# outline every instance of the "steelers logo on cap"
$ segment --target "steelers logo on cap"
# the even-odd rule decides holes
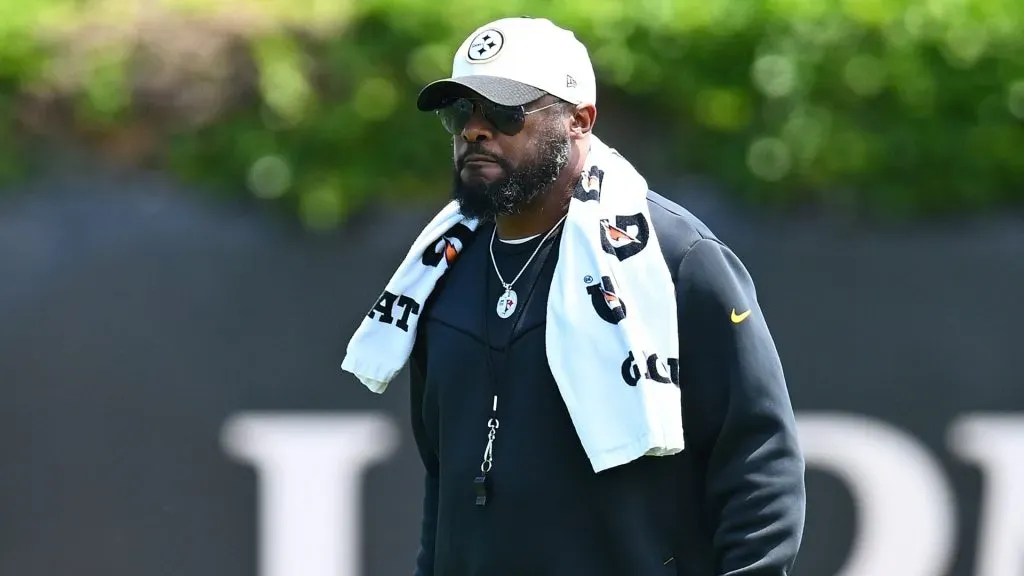
[[[488,29],[477,34],[471,41],[467,52],[466,57],[471,63],[480,63],[488,61],[498,56],[503,47],[504,42],[504,38],[501,32],[495,29]]]

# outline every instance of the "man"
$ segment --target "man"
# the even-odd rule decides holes
[[[455,55],[453,77],[430,84],[419,95],[418,108],[436,112],[454,140],[453,203],[428,226],[350,344],[344,366],[378,393],[410,357],[412,428],[426,472],[417,576],[784,576],[791,571],[801,541],[805,508],[804,467],[782,368],[748,273],[735,255],[689,212],[651,191],[633,168],[592,134],[596,118],[594,73],[586,49],[571,33],[544,19],[508,18],[487,24],[469,36]]]

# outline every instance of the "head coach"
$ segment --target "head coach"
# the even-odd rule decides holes
[[[801,543],[805,511],[804,463],[783,370],[748,272],[736,255],[690,212],[654,192],[626,159],[595,136],[596,80],[587,49],[573,34],[545,19],[507,18],[488,23],[470,34],[455,54],[452,77],[427,84],[418,97],[419,110],[435,113],[453,140],[453,199],[423,230],[351,340],[341,366],[379,394],[408,362],[411,367],[411,424],[425,471],[422,532],[415,575],[423,576],[783,576],[790,573]]]

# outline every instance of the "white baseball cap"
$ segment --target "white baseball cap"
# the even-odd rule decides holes
[[[422,88],[416,106],[423,111],[435,110],[448,104],[457,93],[467,88],[498,104],[516,106],[532,102],[547,93],[574,104],[596,104],[596,86],[595,75],[587,48],[569,31],[559,27],[548,19],[519,17],[500,19],[481,26],[464,41],[454,56],[451,78],[435,81]]]

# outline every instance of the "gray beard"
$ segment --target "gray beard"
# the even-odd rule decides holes
[[[532,162],[513,167],[503,158],[494,159],[504,171],[505,176],[492,182],[480,184],[467,184],[461,179],[460,166],[454,166],[452,198],[457,201],[464,216],[484,220],[492,220],[498,216],[519,214],[532,205],[549,191],[570,161],[570,142],[564,134],[550,134],[538,143],[537,154]]]

